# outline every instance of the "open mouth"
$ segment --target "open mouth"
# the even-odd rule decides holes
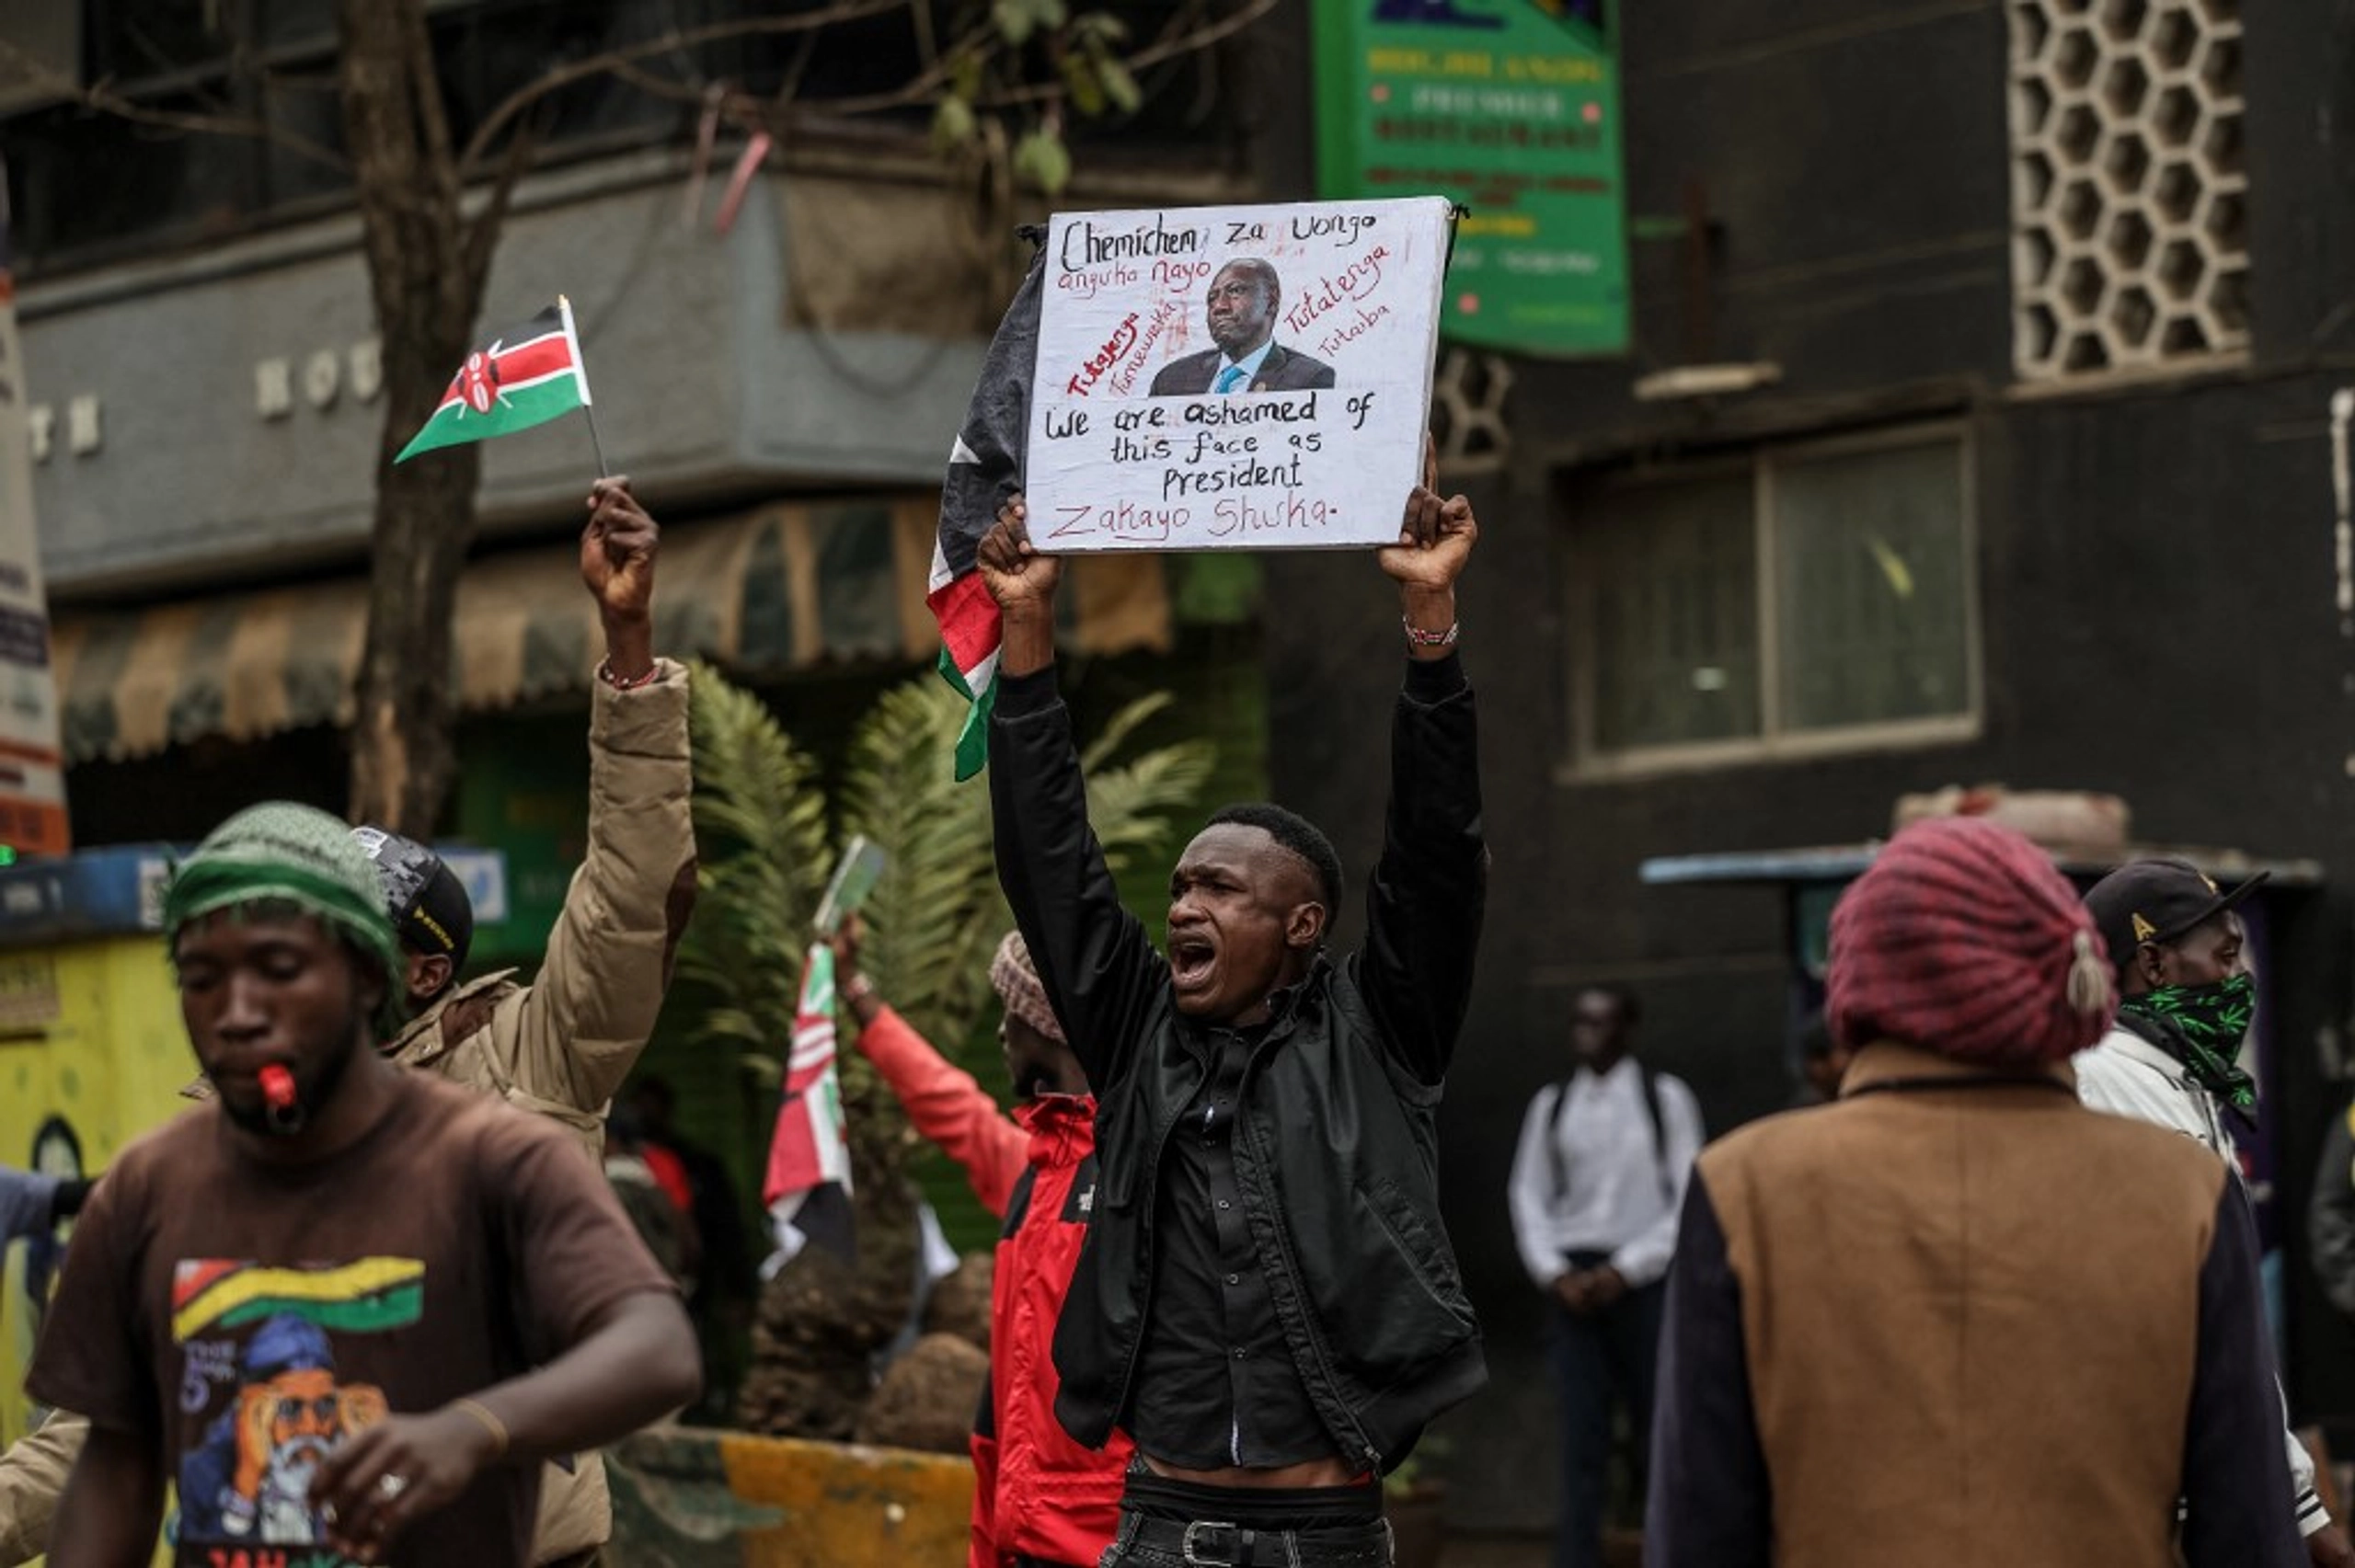
[[[1173,983],[1180,990],[1195,989],[1206,982],[1215,960],[1215,945],[1205,937],[1190,936],[1172,937],[1169,946],[1169,956]]]

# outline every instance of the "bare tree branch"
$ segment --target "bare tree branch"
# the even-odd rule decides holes
[[[483,207],[464,223],[459,242],[461,260],[471,293],[480,296],[515,189],[534,160],[541,139],[539,129],[526,120],[511,138],[499,177]]]
[[[452,156],[452,137],[423,4],[404,9],[399,20],[400,44],[408,58],[407,72],[415,106],[415,121],[421,133],[426,174],[444,188],[442,195],[454,210],[464,181]]]
[[[45,65],[6,40],[0,40],[0,57],[10,65],[9,77],[54,97],[132,123],[148,125],[187,133],[231,136],[267,142],[339,173],[350,174],[350,161],[325,144],[266,120],[228,113],[194,113],[152,109],[114,92],[109,78],[85,87]]]
[[[553,70],[505,99],[488,114],[468,141],[457,162],[462,179],[472,179],[496,138],[516,116],[541,99],[573,84],[662,53],[738,38],[804,32],[909,8],[922,0],[840,0],[833,6],[790,16],[741,18],[669,33]]]
[[[1243,30],[1274,11],[1282,0],[1248,0],[1247,4],[1228,16],[1172,36],[1166,36],[1132,54],[1116,57],[1132,74],[1174,58],[1199,52]],[[831,116],[849,117],[917,106],[936,101],[937,90],[949,77],[965,44],[981,35],[994,35],[986,25],[976,29],[942,53],[937,63],[897,89],[859,97],[825,99],[822,111]],[[985,93],[975,98],[973,108],[983,109],[1004,109],[1062,98],[1066,91],[1061,82],[1038,83]],[[775,131],[790,124],[792,107],[778,100],[735,94],[729,105],[739,113],[756,116]]]

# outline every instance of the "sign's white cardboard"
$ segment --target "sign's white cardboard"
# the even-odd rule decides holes
[[[1395,543],[1407,494],[1419,481],[1451,213],[1447,200],[1437,198],[1063,214],[1051,223],[1024,474],[1032,540],[1048,552],[1365,546]]]

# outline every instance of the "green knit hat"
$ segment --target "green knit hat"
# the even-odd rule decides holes
[[[222,910],[265,901],[287,902],[314,916],[378,966],[385,981],[385,1000],[374,1023],[379,1038],[390,1038],[403,1021],[404,970],[377,871],[342,820],[299,803],[271,802],[249,807],[230,818],[205,838],[191,856],[175,868],[163,898],[163,922],[167,943],[190,921]]]

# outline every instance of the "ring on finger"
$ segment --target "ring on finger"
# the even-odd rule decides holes
[[[377,1493],[387,1502],[396,1499],[406,1491],[409,1483],[406,1477],[395,1472],[387,1472],[379,1478],[376,1487]]]

